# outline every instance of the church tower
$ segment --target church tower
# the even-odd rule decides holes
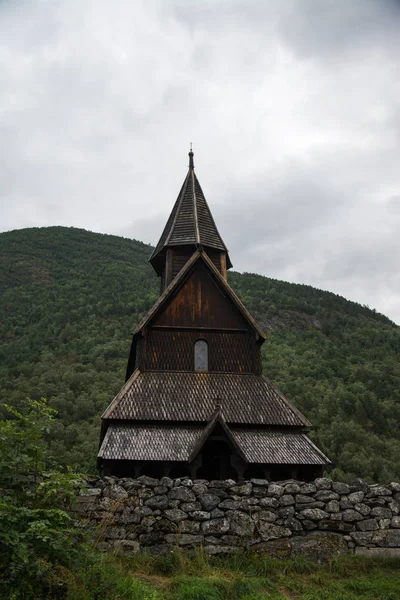
[[[124,385],[102,416],[102,428],[98,464],[105,474],[134,477],[143,474],[159,477],[165,475],[176,477],[188,475],[194,478],[215,479],[261,477],[271,479],[295,478],[310,479],[320,475],[330,461],[304,434],[310,423],[261,372],[261,349],[266,337],[227,282],[227,269],[232,267],[228,251],[219,233],[194,170],[194,155],[190,150],[188,172],[161,237],[149,260],[160,279],[160,296],[134,332]]]

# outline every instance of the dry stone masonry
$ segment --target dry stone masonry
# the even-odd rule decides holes
[[[273,483],[263,479],[254,479],[241,483],[231,480],[215,481],[161,478],[160,480],[145,476],[136,479],[108,477],[89,479],[73,507],[74,513],[86,519],[86,525],[93,525],[96,544],[102,550],[116,549],[126,552],[136,552],[141,549],[152,552],[162,552],[177,546],[188,548],[203,546],[207,554],[229,554],[244,548],[284,558],[300,553],[316,560],[323,560],[335,555],[351,552],[362,554],[400,555],[400,483],[392,483],[386,486],[368,484],[359,478],[350,485],[321,477],[310,483],[289,480]]]

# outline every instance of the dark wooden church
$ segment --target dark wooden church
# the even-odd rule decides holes
[[[161,237],[149,260],[161,281],[160,297],[134,332],[127,370],[125,384],[102,416],[101,444],[98,456],[98,466],[106,474],[121,476],[146,475],[213,479],[263,477],[276,480],[291,477],[307,480],[319,476],[330,461],[304,434],[310,423],[262,373],[261,349],[266,337],[227,282],[227,270],[232,266],[227,249],[218,231],[194,170],[193,151],[189,155],[189,170]]]

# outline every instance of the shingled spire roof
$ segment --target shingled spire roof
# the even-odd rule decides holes
[[[202,246],[222,251],[227,253],[227,269],[232,266],[229,258],[228,251],[219,233],[199,182],[194,171],[194,153],[190,149],[189,156],[189,169],[177,199],[158,243],[149,260],[156,271],[160,256],[167,247],[186,245]]]

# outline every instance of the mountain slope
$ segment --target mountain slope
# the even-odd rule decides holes
[[[151,306],[158,296],[158,281],[147,262],[152,247],[136,241],[69,228],[52,227],[19,230],[0,234],[0,402],[20,406],[25,397],[47,397],[51,406],[58,410],[58,419],[49,437],[54,453],[59,460],[84,470],[93,470],[98,442],[100,415],[123,383],[132,332],[135,325]],[[291,284],[255,275],[232,273],[229,277],[231,285],[269,335],[263,349],[264,371],[312,421],[315,427],[311,435],[335,463],[334,477],[362,476],[374,481],[400,478],[400,445],[398,427],[400,420],[400,329],[383,315],[333,294],[306,286]]]

